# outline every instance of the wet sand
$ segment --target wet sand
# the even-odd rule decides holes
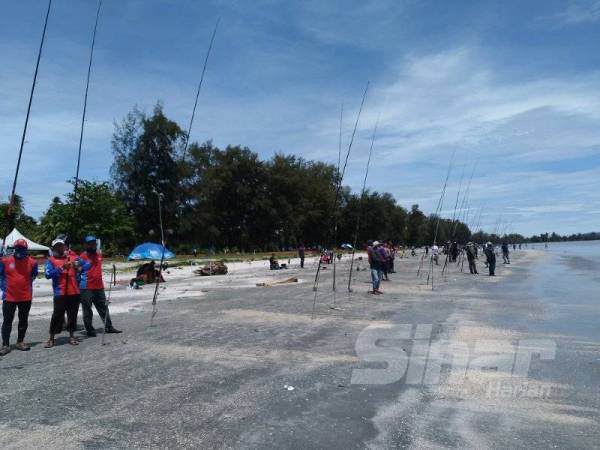
[[[496,278],[469,275],[452,265],[445,281],[436,267],[434,290],[416,277],[419,258],[399,259],[391,281],[382,284],[383,296],[368,295],[369,271],[354,272],[353,293],[347,293],[347,259],[340,264],[336,296],[331,292],[332,266],[323,272],[312,319],[314,261],[301,271],[293,259],[289,271],[270,272],[264,263],[233,266],[231,276],[204,278],[190,276],[190,269],[173,269],[162,289],[154,326],[150,327],[152,289],[132,290],[117,288],[112,306],[114,325],[126,331],[121,335],[107,335],[105,347],[98,338],[83,338],[79,347],[66,346],[65,334],[54,349],[42,349],[48,325],[49,303],[42,301],[43,283],[36,288],[41,300],[30,323],[29,339],[35,346],[27,353],[14,351],[0,361],[0,447],[5,448],[550,448],[592,448],[598,444],[600,342],[571,332],[561,336],[543,327],[551,315],[548,306],[527,284],[544,259],[542,251],[515,252],[511,266],[499,265]],[[367,368],[386,369],[385,363],[366,363],[357,350],[365,331],[377,326],[386,329],[403,324],[415,333],[418,325],[431,325],[431,344],[446,342],[466,343],[453,354],[458,358],[461,350],[470,354],[479,342],[489,354],[528,338],[556,342],[556,357],[544,360],[534,356],[526,377],[516,380],[501,367],[472,371],[458,385],[449,382],[444,372],[437,383],[408,383],[405,377],[386,384],[352,384],[353,370]],[[416,341],[411,338],[384,341],[382,361],[393,351],[411,353]],[[259,288],[255,283],[298,276],[301,283]],[[538,390],[522,395],[525,384]]]

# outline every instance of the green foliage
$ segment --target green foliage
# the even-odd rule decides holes
[[[359,211],[362,216],[357,238],[359,246],[371,238],[418,245],[432,242],[434,225],[415,205],[409,214],[389,193],[367,192],[361,198],[344,186],[339,194],[338,207],[333,212],[338,176],[335,165],[306,160],[292,155],[277,154],[265,162],[247,147],[233,146],[221,150],[209,142],[202,144],[190,143],[187,161],[178,160],[184,136],[176,123],[166,119],[159,104],[150,118],[135,109],[117,126],[113,139],[114,162],[111,172],[114,185],[135,217],[137,233],[143,236],[157,229],[158,217],[156,190],[162,194],[166,228],[173,232],[167,237],[171,245],[176,247],[229,249],[233,251],[271,250],[294,247],[301,242],[310,247],[333,244],[333,224],[339,223],[335,243],[353,242]],[[462,223],[457,229],[457,235],[464,239],[469,233],[467,227]],[[443,234],[450,236],[452,226],[445,223]]]
[[[151,117],[135,109],[120,124],[116,124],[112,142],[114,161],[111,171],[114,186],[135,218],[136,233],[141,236],[158,235],[158,191],[162,196],[163,215],[166,230],[177,226],[181,209],[180,170],[179,158],[182,150],[185,134],[179,126],[164,115],[161,105],[157,103]]]
[[[7,216],[9,207],[9,203],[0,203],[0,239],[12,231],[12,228],[16,228],[26,236],[33,235],[37,229],[37,224],[35,220],[24,212],[24,206],[22,198],[15,194],[10,220],[7,220]]]
[[[78,191],[67,193],[65,203],[58,197],[54,198],[49,208],[42,217],[37,231],[34,236],[38,241],[48,244],[59,234],[68,234],[72,244],[76,248],[80,246],[85,236],[91,234],[103,240],[104,252],[108,255],[113,253],[118,248],[128,247],[136,241],[134,233],[135,219],[128,211],[124,202],[112,189],[108,182],[100,183],[83,180],[79,180]]]

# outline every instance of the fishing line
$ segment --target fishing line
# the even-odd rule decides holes
[[[88,94],[91,75],[96,38],[99,19],[103,0],[98,0],[96,15],[93,31],[92,38],[86,82],[82,117],[78,149],[78,154],[74,187],[75,204],[77,204],[76,199],[77,201],[80,168],[82,147],[87,109]]]
[[[362,98],[356,120],[348,147],[342,171],[337,185],[332,210],[334,213],[334,223],[333,240],[335,241],[337,234],[337,214],[335,214],[339,196],[348,161],[351,150],[362,111],[369,87],[370,82],[367,82]],[[320,271],[321,267],[320,257],[319,255],[318,265],[313,287],[313,291],[315,292],[312,310],[314,318],[314,315],[316,304]]]
[[[13,181],[12,188],[6,215],[6,229],[4,238],[2,242],[2,251],[5,245],[6,238],[10,232],[13,224],[12,215],[14,206],[15,196],[18,179],[22,157],[28,126],[30,115],[39,69],[42,54],[44,45],[47,27],[52,4],[52,0],[49,0],[44,22],[43,30],[37,57],[33,79],[29,97],[24,127],[21,139],[17,162]]]
[[[205,58],[204,63],[196,93],[194,105],[187,132],[185,137],[185,141],[182,159],[182,162],[185,162],[186,155],[188,149],[190,136],[196,112],[199,97],[204,80],[207,67],[209,59],[213,46],[218,27],[220,22],[220,18],[218,18],[213,31]]]
[[[366,186],[374,144],[379,123],[380,118],[380,114],[379,114],[376,121],[373,132],[371,140],[365,174],[362,187],[360,201],[359,210],[355,229],[353,245],[351,259],[348,283],[348,292],[352,292],[351,286],[353,270],[353,266],[360,224],[364,205]]]

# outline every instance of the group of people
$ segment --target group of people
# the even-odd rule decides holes
[[[488,268],[489,276],[495,276],[496,262],[496,256],[495,247],[491,242],[487,242],[483,248],[483,252],[486,258],[485,263],[486,267]],[[478,259],[478,246],[472,242],[469,242],[465,248],[465,252],[469,265],[470,274],[478,274],[476,263],[476,259]],[[503,242],[502,247],[501,245],[504,264],[510,264],[509,247],[508,243]]]
[[[112,325],[105,293],[102,272],[102,253],[98,250],[96,236],[87,236],[84,241],[85,249],[79,256],[67,246],[67,237],[61,234],[51,243],[51,255],[46,260],[44,274],[46,278],[52,280],[53,298],[53,311],[50,322],[49,336],[43,347],[52,348],[55,344],[55,337],[63,331],[66,316],[66,329],[69,333],[69,344],[78,346],[79,342],[75,336],[77,328],[77,316],[81,303],[85,330],[89,337],[96,337],[96,332],[93,323],[93,305],[101,318],[106,333],[122,333]],[[13,243],[14,251],[11,255],[0,258],[0,287],[2,294],[3,323],[1,328],[2,342],[0,349],[0,357],[11,352],[10,339],[15,313],[18,315],[17,340],[15,348],[22,351],[30,350],[30,345],[25,342],[25,338],[33,295],[33,283],[38,275],[38,261],[29,255],[27,241],[21,238]]]
[[[397,250],[395,246],[390,242],[383,242],[369,240],[367,243],[367,251],[368,261],[370,269],[372,281],[372,290],[369,292],[375,295],[380,295],[384,293],[380,290],[380,285],[382,281],[389,281],[388,273],[395,273],[394,266],[394,262]]]

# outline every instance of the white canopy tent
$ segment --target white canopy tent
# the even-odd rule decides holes
[[[46,246],[37,243],[31,240],[26,237],[15,228],[6,238],[6,247],[10,248],[14,247],[14,242],[19,239],[24,239],[28,243],[28,247],[29,251],[50,252],[50,248]],[[5,248],[4,244],[0,238],[0,248]]]

